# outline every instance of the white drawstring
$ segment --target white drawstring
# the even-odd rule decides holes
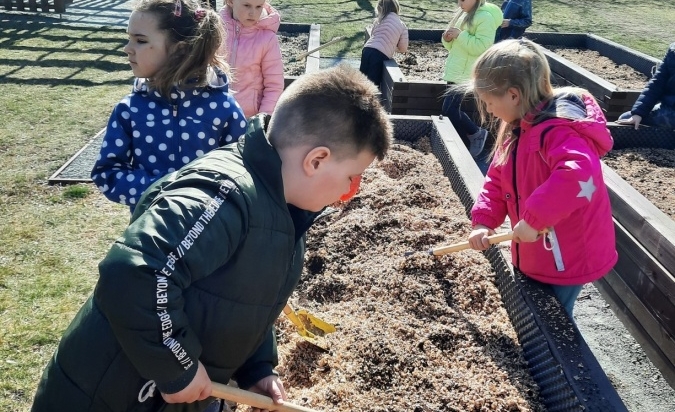
[[[555,264],[558,271],[564,271],[565,269],[564,263],[562,258],[562,254],[560,248],[554,229],[552,227],[548,229],[548,231],[543,238],[543,247],[548,251],[552,251],[553,253]]]
[[[149,397],[153,397],[155,390],[156,386],[155,381],[151,380],[147,382],[146,382],[139,392],[138,397],[138,401],[141,403],[145,402]],[[143,393],[147,388],[147,392],[145,394]]]

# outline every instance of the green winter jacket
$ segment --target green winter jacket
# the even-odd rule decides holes
[[[39,385],[32,411],[199,411],[207,402],[167,406],[153,386],[164,392],[174,393],[184,388],[193,379],[200,359],[213,381],[225,383],[234,377],[244,389],[272,373],[277,361],[273,325],[298,282],[302,271],[304,252],[304,233],[316,215],[287,205],[284,198],[280,158],[265,137],[261,116],[251,120],[246,136],[240,143],[216,149],[157,182],[143,195],[128,227],[99,266],[100,278],[94,292],[68,328]]]
[[[462,27],[466,14],[455,23],[454,27],[463,30],[457,38],[449,42],[441,38],[442,44],[449,51],[446,59],[443,79],[448,82],[457,83],[462,83],[469,80],[473,65],[480,55],[488,49],[494,42],[496,30],[502,24],[503,14],[499,7],[491,3],[486,2],[483,6],[479,7],[474,16],[473,22],[470,27]]]

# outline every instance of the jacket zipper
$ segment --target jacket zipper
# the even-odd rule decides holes
[[[180,142],[179,135],[180,122],[178,120],[178,102],[172,104],[172,117],[173,115],[172,123],[174,132],[172,137],[174,150],[173,151],[174,155],[174,159],[171,163],[173,164],[175,169],[177,170],[181,167],[178,167],[177,160],[180,156],[180,154],[178,151]]]
[[[513,157],[512,170],[513,168],[513,183],[517,218],[520,220],[520,215],[519,200],[517,184],[517,169],[516,165],[517,161],[517,152],[519,141],[519,137],[515,140],[512,153]],[[516,252],[516,267],[520,269],[520,259],[519,244],[515,242]]]
[[[233,44],[232,50],[232,54],[230,56],[230,65],[234,67],[235,65],[238,46],[238,44],[240,33],[240,29],[239,25],[235,24],[235,38]]]

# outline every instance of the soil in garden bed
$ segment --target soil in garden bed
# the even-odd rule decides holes
[[[407,80],[421,80],[442,81],[447,51],[440,42],[435,42],[423,40],[411,40],[409,43],[408,52],[404,54],[398,53],[394,54],[394,59]]]
[[[423,252],[434,246],[465,241],[470,231],[470,222],[459,199],[453,191],[436,157],[429,152],[429,138],[423,138],[415,148],[400,142],[394,146],[385,160],[365,171],[360,192],[355,198],[315,224],[308,234],[305,272],[291,302],[297,308],[304,308],[324,320],[338,325],[338,331],[325,336],[331,350],[325,352],[303,341],[285,316],[278,320],[279,370],[291,401],[322,411],[542,411],[537,387],[529,374],[517,338],[493,281],[494,273],[483,253],[469,250],[441,257],[431,256]],[[406,251],[421,251],[406,258]]]
[[[287,76],[298,76],[305,73],[306,63],[306,59],[303,59],[296,61],[295,56],[308,50],[309,38],[309,33],[303,33],[277,32],[277,35],[281,49],[283,65],[284,65],[284,74]]]
[[[619,64],[593,50],[560,47],[543,45],[543,46],[570,61],[614,84],[620,89],[627,90],[642,90],[648,82],[649,78],[626,64]],[[414,40],[409,43],[408,54],[395,54],[394,59],[408,80],[421,80],[440,81],[442,77],[447,51],[440,42]]]
[[[587,49],[569,48],[558,46],[543,46],[560,56],[613,84],[622,90],[642,90],[646,85],[650,78],[626,64],[618,64],[609,58],[602,55],[596,51]]]
[[[673,188],[675,184],[675,150],[652,148],[630,148],[632,149],[612,150],[602,160],[622,178],[659,209],[675,221],[675,193]]]

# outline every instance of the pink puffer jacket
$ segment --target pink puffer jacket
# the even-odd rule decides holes
[[[251,27],[243,27],[240,22],[233,18],[232,9],[226,5],[220,10],[220,15],[226,30],[226,37],[223,48],[219,51],[225,55],[232,69],[232,80],[230,84],[230,90],[242,108],[247,118],[261,112],[272,113],[284,88],[284,72],[281,53],[277,35],[281,19],[280,14],[265,2],[263,14],[257,24]]]
[[[541,282],[558,285],[578,285],[594,281],[608,273],[617,261],[614,226],[608,192],[604,182],[600,158],[612,148],[613,141],[601,109],[591,96],[566,95],[555,98],[544,119],[537,120],[527,117],[520,125],[519,136],[515,142],[513,151],[504,165],[498,165],[493,161],[489,168],[484,185],[471,211],[473,224],[497,229],[508,215],[512,226],[522,219],[537,230],[548,229],[555,233],[555,244],[544,245],[543,239],[530,243],[512,243],[512,262],[526,275]],[[575,114],[564,119],[555,113]]]

